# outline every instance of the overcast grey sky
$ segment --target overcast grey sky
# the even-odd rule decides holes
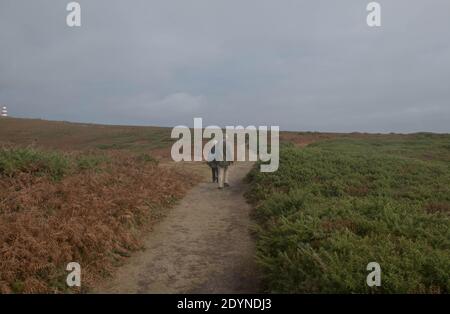
[[[71,1],[51,0],[0,0],[0,104],[6,104],[12,116],[101,123],[173,126],[177,124],[192,125],[193,117],[203,117],[205,125],[279,125],[282,129],[320,131],[408,132],[423,131],[450,132],[450,0],[388,0],[378,1],[382,6],[382,27],[376,29],[367,27],[366,21],[368,0],[157,0],[78,0],[82,8],[82,27],[70,29],[66,24],[66,4]]]

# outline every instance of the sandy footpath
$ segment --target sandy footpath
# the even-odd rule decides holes
[[[246,186],[242,180],[252,167],[252,163],[238,162],[230,168],[230,187],[223,190],[217,189],[217,185],[209,182],[203,182],[193,188],[177,206],[171,209],[167,217],[155,227],[145,240],[145,250],[134,254],[125,265],[119,268],[114,277],[101,284],[94,292],[116,293],[259,293],[259,284],[254,257],[255,251],[254,243],[249,230],[251,223],[249,215],[250,209],[243,196]]]

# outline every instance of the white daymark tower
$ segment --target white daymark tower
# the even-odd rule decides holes
[[[5,106],[3,106],[1,110],[1,117],[6,117],[8,116],[7,107]]]

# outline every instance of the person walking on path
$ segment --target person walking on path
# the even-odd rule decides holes
[[[225,136],[224,140],[220,141],[216,146],[216,157],[218,168],[218,181],[219,189],[223,189],[225,187],[229,187],[228,174],[229,176],[229,167],[232,163],[232,161],[228,161],[226,157],[232,155],[229,145],[227,136]]]
[[[214,183],[218,183],[218,162],[216,159],[216,148],[218,141],[215,140],[213,143],[214,143],[214,145],[211,149],[209,153],[207,162],[211,169],[212,173],[212,182]]]

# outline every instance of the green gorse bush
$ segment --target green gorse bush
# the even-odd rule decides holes
[[[450,153],[448,147],[450,136],[419,134],[409,140],[361,140],[349,138],[319,142],[302,149],[289,145],[282,146],[280,153],[280,169],[274,173],[260,173],[257,166],[247,177],[252,184],[247,196],[255,205],[255,217],[258,223],[257,232],[257,256],[262,268],[268,292],[295,293],[448,293],[450,289]],[[368,287],[366,282],[368,262],[378,262],[382,270],[382,282],[380,287]]]
[[[48,175],[56,180],[60,179],[70,170],[70,161],[68,157],[56,152],[45,152],[28,148],[15,148],[13,149],[0,149],[0,175],[5,176],[14,176],[21,172],[30,173],[38,175]]]
[[[21,173],[28,173],[37,176],[47,176],[54,180],[60,180],[67,175],[86,170],[99,169],[100,166],[109,160],[107,156],[92,154],[81,154],[77,155],[54,151],[47,151],[31,148],[0,148],[0,176],[13,177]]]

